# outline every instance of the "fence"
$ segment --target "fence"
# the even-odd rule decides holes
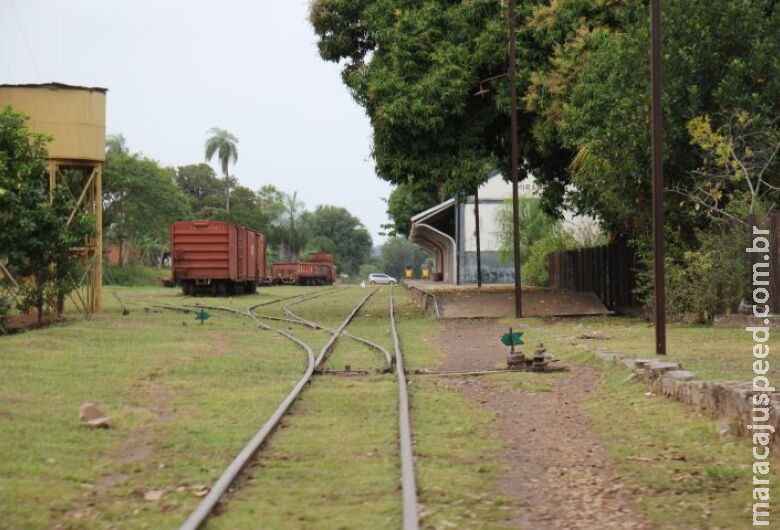
[[[633,249],[624,243],[615,243],[608,245],[579,249],[551,254],[548,258],[549,283],[550,287],[575,291],[591,291],[609,308],[625,308],[637,305],[634,291],[636,284],[636,256]]]
[[[624,243],[617,243],[609,245],[554,253],[548,257],[549,282],[551,287],[576,291],[593,291],[608,308],[625,308],[639,305],[634,293],[636,282],[636,256],[633,250]],[[763,216],[751,216],[748,220],[748,233],[751,240],[753,226],[769,230],[769,302],[771,314],[780,314],[780,211]],[[746,272],[750,285],[753,280],[753,265],[764,258],[762,253],[750,253],[751,267]]]

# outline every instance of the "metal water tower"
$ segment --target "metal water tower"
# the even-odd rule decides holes
[[[64,186],[72,196],[75,204],[68,221],[69,223],[80,210],[94,215],[95,223],[94,236],[87,238],[82,246],[72,249],[74,253],[84,259],[87,265],[78,290],[71,295],[72,302],[88,315],[101,310],[102,272],[102,166],[105,159],[105,103],[107,90],[103,88],[74,86],[56,83],[22,85],[0,85],[0,109],[8,106],[29,116],[28,127],[34,131],[50,135],[54,138],[48,145],[48,163],[50,198],[55,187]]]

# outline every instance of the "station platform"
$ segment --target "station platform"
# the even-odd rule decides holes
[[[417,302],[439,318],[445,319],[468,318],[498,318],[514,316],[514,286],[510,284],[489,284],[478,288],[476,285],[458,285],[422,280],[404,280],[406,287],[419,292],[424,296],[414,296]],[[524,286],[522,291],[523,299],[523,312],[525,317],[552,317],[597,316],[607,315],[609,311],[594,293]]]

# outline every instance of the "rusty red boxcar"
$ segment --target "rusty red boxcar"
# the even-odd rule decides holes
[[[223,221],[209,220],[178,221],[170,225],[171,265],[173,280],[186,294],[193,295],[199,293],[224,295],[256,292],[256,288],[266,277],[266,239],[261,233]]]

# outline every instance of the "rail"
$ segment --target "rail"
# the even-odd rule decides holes
[[[305,373],[267,421],[225,470],[212,488],[180,528],[180,530],[198,530],[209,517],[219,502],[239,475],[277,426],[292,404],[302,392],[305,386],[312,378],[316,369],[323,364],[339,337],[361,308],[376,291],[370,293],[359,302],[336,330],[331,332],[331,337],[321,350],[316,360],[310,346],[289,332],[270,326],[261,321],[263,317],[254,315],[253,310],[264,304],[259,304],[250,307],[244,312],[228,307],[208,305],[198,305],[203,308],[230,312],[250,317],[262,328],[276,332],[299,344],[307,353],[308,363]]]
[[[218,503],[247,464],[278,425],[282,418],[310,380],[314,372],[315,364],[314,352],[310,346],[298,338],[284,330],[269,326],[253,315],[250,308],[243,312],[230,308],[204,305],[200,307],[233,312],[239,314],[244,314],[253,319],[261,328],[275,332],[291,340],[303,348],[307,355],[308,364],[304,374],[261,428],[225,470],[209,492],[180,528],[180,530],[197,530],[208,518]]]
[[[390,311],[391,331],[396,359],[396,369],[399,391],[399,434],[401,465],[403,512],[403,530],[418,530],[419,524],[417,493],[411,432],[410,407],[404,362],[395,320],[395,313],[393,287],[390,288]]]

